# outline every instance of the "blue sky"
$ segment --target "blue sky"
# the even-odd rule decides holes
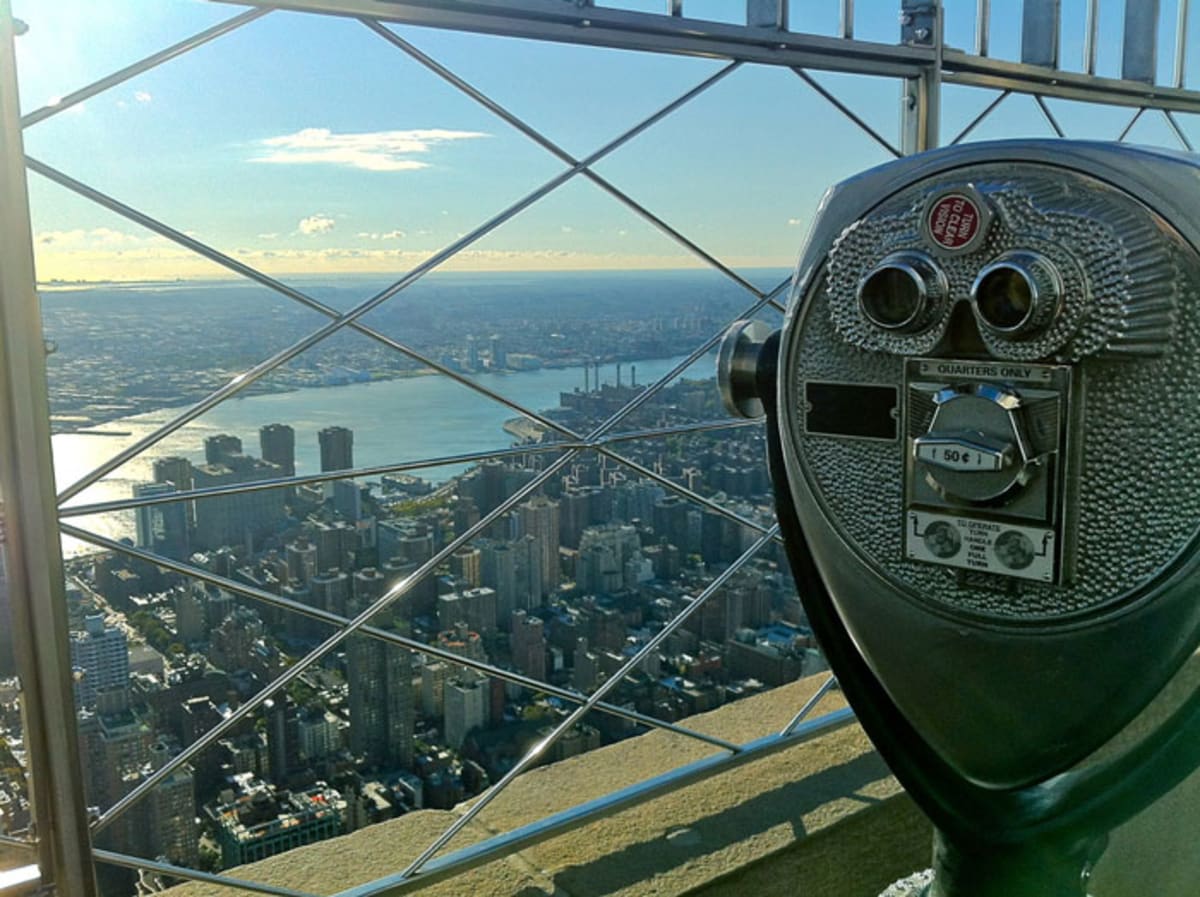
[[[278,12],[25,130],[29,154],[271,274],[405,271],[562,171],[564,164],[355,21]],[[738,268],[791,265],[820,195],[829,184],[890,157],[788,70],[747,65],[598,164],[596,171],[722,260]],[[722,67],[720,62],[406,28],[397,32],[577,156],[584,156]],[[161,47],[240,12],[239,6],[193,0],[13,0],[14,12],[31,26],[18,45],[23,110],[31,111]],[[449,269],[653,268],[699,265],[695,258],[583,178],[578,177],[471,246]],[[222,270],[33,174],[29,177],[40,279],[130,280],[223,275]],[[813,73],[891,141],[898,144],[897,81]],[[1031,100],[1014,96],[972,137],[1048,136],[1050,132]],[[1052,102],[1053,111],[1074,136],[1111,138],[1121,131],[1129,112]],[[889,42],[897,40],[896,1],[858,0],[856,37]],[[951,137],[994,96],[990,92],[949,88],[943,113],[943,135]],[[830,34],[837,26],[837,2],[793,2],[793,30]],[[1067,69],[1080,66],[1084,0],[1063,0],[1063,59]],[[1107,2],[1102,19],[1101,74],[1116,74],[1121,11]],[[993,15],[993,55],[1012,57],[1018,52],[1019,16],[998,8]],[[947,13],[947,42],[970,46],[975,3],[951,1]],[[686,15],[733,20],[742,0],[686,0]],[[1174,140],[1160,119],[1147,115],[1132,137],[1145,143]],[[1162,66],[1171,66],[1175,3],[1163,0]],[[627,0],[612,5],[658,11],[666,0]]]

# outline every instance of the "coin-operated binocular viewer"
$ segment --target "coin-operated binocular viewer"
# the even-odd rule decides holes
[[[847,697],[884,758],[936,827],[932,897],[1080,897],[1109,831],[1177,783],[1200,761],[1200,696],[1178,686],[1200,632],[1200,159],[1097,142],[1034,141],[981,144],[917,155],[853,177],[827,193],[800,261],[783,330],[740,321],[727,335],[718,364],[726,406],[750,417],[766,412],[773,483],[786,546],[809,620]]]

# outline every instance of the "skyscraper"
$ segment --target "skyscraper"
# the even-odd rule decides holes
[[[539,496],[519,506],[518,521],[521,535],[532,535],[541,546],[542,552],[540,573],[543,592],[553,592],[559,583],[559,546],[560,542],[559,503],[544,496]]]
[[[415,721],[415,700],[411,656],[408,651],[369,636],[356,634],[347,639],[347,673],[350,728],[350,746],[352,753],[363,757],[368,765],[388,769],[407,768],[413,761],[413,736]],[[349,611],[354,616],[365,607],[352,599]]]
[[[347,642],[347,676],[349,687],[350,745],[352,753],[363,757],[368,765],[392,769],[410,766],[412,761],[415,706],[410,655],[403,649],[364,635],[354,635]]]
[[[337,425],[320,430],[318,436],[320,451],[321,472],[352,469],[353,465],[353,432],[349,429]]]
[[[487,679],[472,673],[465,673],[460,677],[446,682],[443,691],[445,740],[451,747],[460,748],[471,729],[487,726],[490,706],[490,687]]]
[[[528,676],[541,680],[546,679],[546,664],[547,642],[544,631],[544,625],[541,619],[529,616],[522,610],[517,610],[511,614],[511,650],[513,662],[519,671]]]
[[[279,466],[283,474],[290,477],[295,475],[295,434],[293,428],[284,424],[274,423],[263,426],[259,431],[260,449],[262,459]]]
[[[225,464],[228,457],[242,454],[242,443],[239,438],[228,434],[219,434],[205,438],[204,444],[206,464]]]
[[[248,537],[255,538],[277,527],[284,519],[284,490],[272,489],[211,497],[195,502],[196,521],[195,542],[198,547],[208,550],[223,546],[243,544]],[[222,461],[198,466],[192,470],[196,488],[214,487],[275,478],[281,474],[279,468],[272,464],[238,454],[224,453]],[[206,442],[206,455],[211,441],[222,437],[211,437]]]
[[[170,482],[179,491],[185,491],[193,488],[192,475],[192,465],[190,459],[180,456],[167,456],[153,460],[153,476],[156,483]]]
[[[128,688],[129,664],[126,634],[119,628],[106,626],[104,615],[94,614],[85,618],[85,632],[71,633],[70,650],[72,667],[78,672],[75,684],[77,706],[86,707],[94,704],[98,690],[113,686]]]

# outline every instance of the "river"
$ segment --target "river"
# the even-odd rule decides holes
[[[297,475],[319,472],[318,430],[337,424],[354,430],[354,464],[363,467],[509,447],[513,441],[502,424],[516,415],[513,411],[443,376],[425,376],[229,399],[164,439],[72,500],[71,505],[130,497],[134,483],[152,480],[152,462],[157,458],[176,454],[203,463],[203,439],[222,432],[240,437],[247,454],[259,455],[258,429],[268,423],[283,423],[295,428]],[[60,489],[73,483],[173,418],[181,410],[175,407],[114,420],[96,430],[129,435],[66,433],[53,436],[56,477]],[[584,388],[583,367],[477,374],[473,379],[510,400],[535,411],[557,407],[559,393]],[[134,537],[134,523],[131,511],[71,519],[72,523],[113,538]],[[622,364],[622,383],[628,383],[631,365],[636,367],[637,383],[650,383],[670,371],[682,358],[637,361]],[[413,471],[431,481],[440,482],[463,471],[463,465]],[[685,376],[699,379],[713,376],[712,356],[700,359],[685,372]],[[64,538],[64,552],[69,558],[94,549],[90,545]],[[615,366],[601,366],[601,382],[615,383]]]

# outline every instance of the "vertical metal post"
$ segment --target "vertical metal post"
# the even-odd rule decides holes
[[[787,0],[746,0],[746,25],[753,27],[762,27],[786,30],[788,26],[787,5]]]
[[[977,0],[975,27],[974,51],[976,56],[987,56],[989,51],[991,6],[990,0]]]
[[[1096,70],[1099,22],[1099,0],[1088,0],[1086,16],[1085,34],[1083,54],[1084,58],[1084,69],[1087,74],[1094,75]]]
[[[839,34],[843,39],[852,39],[854,36],[854,0],[841,0],[840,9]]]
[[[1174,62],[1173,85],[1181,90],[1185,85],[1185,72],[1187,43],[1189,20],[1189,0],[1179,0],[1177,11],[1175,61]]]
[[[93,897],[97,891],[91,855],[73,697],[61,551],[58,531],[45,372],[45,349],[35,280],[31,229],[17,89],[13,22],[10,0],[0,0],[0,235],[0,434],[0,493],[4,500],[7,570],[15,651],[21,686],[41,872],[62,896]]]
[[[1022,27],[1021,57],[1024,64],[1057,68],[1059,64],[1059,30],[1061,15],[1061,0],[1024,0]]]
[[[1159,0],[1127,0],[1125,11],[1122,69],[1122,78],[1155,84],[1157,72],[1157,31],[1160,7]]]
[[[942,0],[901,0],[901,42],[907,45],[933,48],[935,52],[931,62],[919,76],[903,81],[901,103],[901,128],[902,150],[906,155],[937,147],[939,141],[942,56]]]

